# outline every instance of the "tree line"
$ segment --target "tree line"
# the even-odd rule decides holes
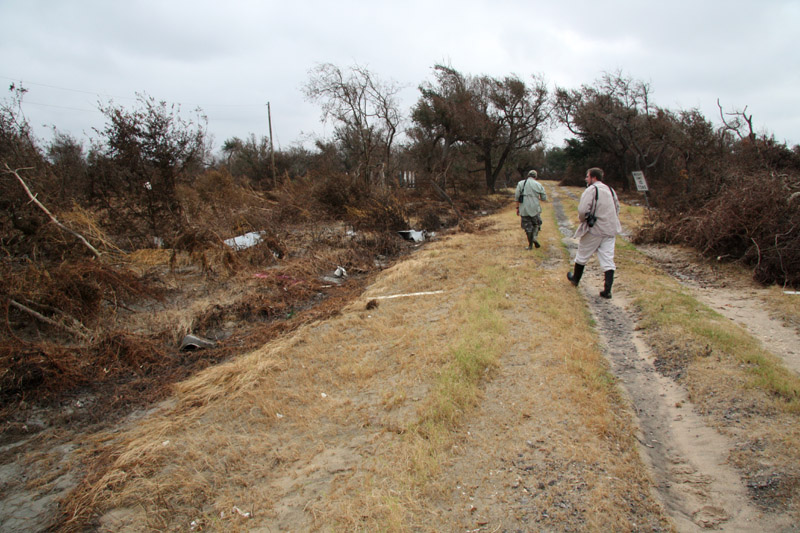
[[[58,130],[46,147],[34,139],[23,113],[24,87],[11,85],[11,97],[0,105],[0,165],[13,169],[30,168],[27,175],[40,197],[54,205],[100,206],[109,211],[124,211],[127,216],[111,217],[105,222],[117,232],[127,232],[131,247],[143,247],[176,235],[186,219],[180,196],[209,170],[258,191],[269,191],[287,182],[307,179],[310,183],[335,180],[325,191],[345,195],[379,195],[406,185],[401,178],[404,171],[414,171],[418,188],[445,199],[464,194],[491,193],[512,184],[529,169],[536,168],[541,177],[579,186],[586,167],[603,166],[612,186],[623,192],[633,191],[632,171],[644,171],[649,185],[650,222],[638,238],[691,244],[710,254],[746,262],[754,267],[756,278],[766,282],[798,283],[795,265],[800,263],[798,210],[800,146],[788,147],[770,135],[754,133],[752,115],[743,110],[727,110],[718,102],[720,126],[697,110],[672,110],[655,104],[650,85],[614,71],[577,88],[557,87],[551,90],[543,76],[520,77],[512,74],[501,77],[463,73],[449,65],[434,65],[431,79],[419,84],[419,97],[409,111],[401,109],[398,100],[400,86],[363,67],[322,64],[313,68],[303,89],[306,98],[321,105],[322,119],[334,125],[332,138],[316,140],[313,150],[297,146],[273,152],[270,139],[252,134],[225,140],[218,155],[211,153],[202,109],[192,111],[190,119],[177,107],[140,94],[134,108],[100,105],[106,123],[88,147]],[[29,200],[8,172],[0,182],[3,246],[8,249],[35,230],[37,215],[31,215]],[[572,136],[560,147],[545,146],[546,132],[555,127],[565,128]],[[336,199],[341,209],[348,199]]]

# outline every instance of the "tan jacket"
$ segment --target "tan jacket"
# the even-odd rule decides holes
[[[575,233],[574,238],[580,238],[587,233],[607,237],[613,237],[622,231],[619,219],[620,204],[616,195],[605,183],[598,181],[583,191],[578,207],[579,219],[581,223]],[[597,191],[597,206],[595,213],[597,221],[591,229],[585,222],[586,214],[592,212],[595,202],[595,191]]]

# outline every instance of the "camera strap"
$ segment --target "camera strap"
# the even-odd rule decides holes
[[[525,195],[525,188],[529,177],[526,177],[525,182],[524,182],[520,192],[520,198],[519,202],[522,203],[523,200]]]
[[[598,187],[595,185],[592,186],[595,188],[595,199],[591,213],[591,214],[594,218],[596,212],[597,206],[597,204],[599,200],[599,196]]]

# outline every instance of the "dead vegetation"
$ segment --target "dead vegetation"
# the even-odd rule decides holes
[[[346,185],[346,177],[290,181],[268,192],[259,192],[235,180],[224,171],[212,170],[200,175],[194,187],[177,187],[183,224],[164,247],[130,249],[140,229],[125,227],[137,217],[120,204],[89,210],[72,204],[54,212],[64,227],[48,222],[32,204],[26,214],[40,221],[30,236],[13,229],[13,214],[5,218],[8,231],[2,242],[5,255],[0,261],[3,333],[0,337],[0,411],[6,436],[42,428],[25,424],[28,410],[36,404],[58,405],[66,396],[92,397],[91,421],[117,416],[164,396],[172,383],[314,317],[333,312],[361,285],[365,276],[384,266],[410,246],[395,232],[419,219],[408,205],[424,210],[426,219],[455,223],[450,206],[413,192],[357,193]],[[181,338],[190,333],[211,339],[213,349],[192,352],[180,349]],[[259,244],[240,251],[222,241],[249,232],[260,232]],[[100,258],[81,245],[81,238],[96,244]],[[348,277],[328,279],[340,265]]]
[[[20,109],[23,88],[17,90],[17,102],[0,106],[0,402],[3,432],[36,431],[24,422],[31,406],[42,401],[58,406],[60,399],[74,395],[93,397],[92,419],[99,420],[119,408],[125,409],[160,398],[173,382],[277,331],[294,326],[298,316],[357,287],[365,275],[385,266],[408,246],[395,232],[423,222],[437,225],[417,228],[435,231],[455,225],[450,206],[423,190],[365,187],[331,164],[293,177],[286,176],[269,188],[245,175],[232,176],[227,165],[204,166],[202,127],[181,117],[178,111],[150,98],[140,97],[139,109],[131,111],[111,105],[102,109],[109,122],[87,156],[82,147],[68,136],[58,135],[45,154],[38,146]],[[187,333],[209,336],[215,348],[189,353],[178,348]],[[258,235],[259,243],[241,251],[225,241],[251,232]],[[323,281],[340,266],[350,277]],[[475,204],[492,201],[481,197]]]
[[[382,271],[358,298],[328,320],[316,321],[184,381],[176,388],[174,401],[124,430],[97,433],[84,452],[89,474],[65,502],[62,530],[193,529],[210,531],[289,530],[438,531],[502,524],[509,529],[627,530],[632,522],[654,530],[668,530],[666,519],[648,489],[647,474],[638,459],[630,421],[590,329],[580,296],[573,291],[564,292],[563,268],[545,267],[549,263],[562,264],[557,229],[552,223],[542,232],[543,253],[522,252],[516,218],[507,210],[464,232],[430,243],[413,256]]]
[[[796,267],[800,261],[800,178],[796,169],[785,172],[755,169],[747,172],[736,170],[704,185],[710,189],[694,190],[686,183],[684,192],[679,190],[674,197],[659,199],[659,210],[650,211],[649,224],[643,226],[636,237],[636,242],[660,242],[689,245],[707,256],[722,262],[736,262],[752,270],[754,280],[766,285],[775,284],[792,287],[800,285],[800,271]]]

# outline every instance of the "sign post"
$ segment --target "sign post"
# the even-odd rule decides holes
[[[637,191],[645,193],[644,194],[647,208],[649,209],[649,203],[647,195],[648,188],[643,171],[632,171],[632,175],[634,179],[636,185]]]

